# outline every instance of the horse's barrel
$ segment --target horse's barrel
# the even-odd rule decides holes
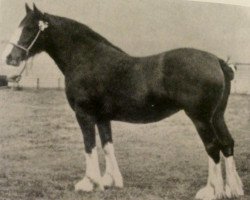
[[[0,87],[5,86],[7,86],[8,85],[7,76],[3,75],[0,75]]]

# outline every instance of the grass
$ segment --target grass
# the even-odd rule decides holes
[[[0,199],[41,200],[53,199],[70,200],[88,199],[93,200],[140,200],[144,199],[153,200],[167,199],[186,200],[193,199],[197,191],[205,185],[207,177],[207,156],[203,146],[190,120],[181,112],[158,123],[142,125],[138,125],[116,122],[112,122],[114,144],[116,149],[117,158],[124,180],[124,189],[110,188],[103,192],[97,191],[90,193],[76,193],[73,185],[84,176],[85,168],[84,150],[82,137],[73,113],[68,105],[63,91],[49,90],[38,90],[26,89],[22,91],[0,90]],[[250,137],[250,95],[231,95],[226,116],[229,127],[236,142],[235,155],[238,171],[244,183],[245,195],[242,200],[250,199],[250,153],[249,149]],[[101,170],[104,171],[104,160],[98,139],[99,158]]]

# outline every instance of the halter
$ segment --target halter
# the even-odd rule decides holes
[[[26,48],[24,46],[14,43],[10,42],[10,44],[23,50],[26,52],[26,58],[28,58],[29,53],[31,49],[34,45],[38,38],[42,31],[43,32],[47,27],[48,29],[48,22],[45,22],[40,20],[38,26],[39,26],[39,30],[36,35],[34,39],[32,41],[30,45]],[[27,65],[27,59],[25,59],[25,63],[21,71],[18,76],[21,76],[25,69],[26,69]],[[20,80],[16,82],[18,82],[21,80],[19,79]]]

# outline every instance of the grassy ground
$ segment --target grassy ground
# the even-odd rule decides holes
[[[26,90],[22,91],[0,90],[0,199],[43,200],[47,199],[80,200],[84,199],[97,200],[101,199],[110,200],[139,200],[143,199],[156,200],[163,199],[168,200],[189,200],[193,198],[198,189],[205,185],[207,176],[207,157],[202,144],[192,124],[186,116],[181,112],[158,123],[143,125],[135,125],[117,122],[113,122],[113,136],[115,144],[117,159],[124,178],[125,189],[110,188],[104,192],[97,191],[90,193],[74,193],[74,184],[83,177],[85,169],[85,161],[83,151],[82,137],[74,116],[68,105],[63,91],[47,90]],[[250,139],[250,96],[244,95],[231,95],[226,117],[230,129],[236,141],[235,153],[238,170],[243,181],[246,195],[241,200],[250,199],[250,153],[249,149]],[[100,143],[98,138],[100,166],[104,171],[104,159],[100,147]]]

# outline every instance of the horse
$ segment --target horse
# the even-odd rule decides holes
[[[26,4],[26,15],[20,24],[16,33],[9,52],[6,56],[7,65],[19,66],[21,62],[41,52],[46,52],[54,61],[65,77],[65,90],[68,103],[74,112],[83,136],[86,164],[85,177],[75,185],[75,191],[92,191],[96,188],[102,190],[107,187],[115,186],[119,188],[123,188],[123,179],[115,156],[111,128],[111,121],[120,121],[132,123],[149,123],[156,122],[183,110],[193,123],[203,143],[208,156],[208,177],[206,186],[200,189],[196,195],[196,199],[219,199],[225,197],[237,197],[244,194],[241,180],[237,172],[234,159],[234,141],[225,122],[224,115],[230,93],[230,83],[234,76],[234,73],[224,60],[211,53],[192,48],[182,48],[170,50],[159,54],[145,57],[138,57],[132,56],[110,42],[87,26],[74,20],[41,12],[34,3],[32,9]],[[102,146],[104,151],[106,168],[103,177],[100,172],[97,152],[95,134],[95,126],[97,126]],[[220,151],[225,159],[226,177],[225,184],[222,175]]]

